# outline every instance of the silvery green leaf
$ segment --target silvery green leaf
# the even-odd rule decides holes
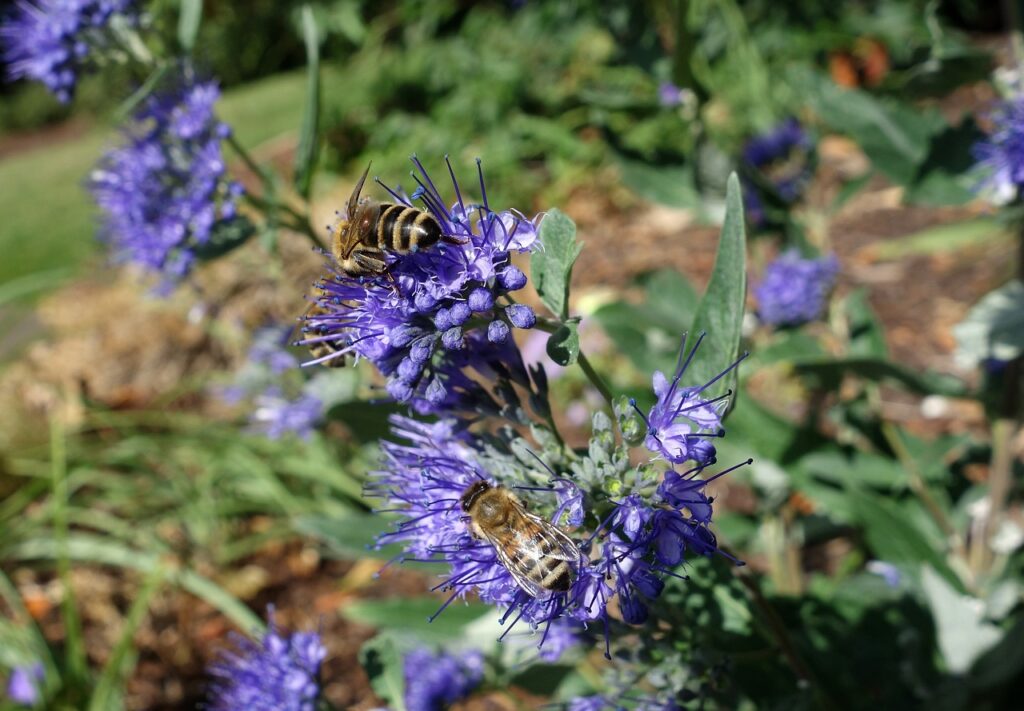
[[[928,565],[922,568],[921,584],[937,626],[938,644],[950,672],[958,674],[968,671],[975,659],[998,643],[1004,634],[996,625],[984,620],[984,605],[982,601],[955,591],[944,579]]]
[[[541,222],[539,233],[542,247],[533,253],[531,260],[531,274],[534,286],[542,301],[555,316],[563,320],[568,317],[568,301],[571,273],[574,263],[582,248],[576,239],[576,226],[568,216],[556,209],[551,209]]]
[[[991,292],[973,307],[964,320],[952,329],[958,345],[955,354],[956,361],[964,367],[975,367],[988,358],[1004,361],[1012,360],[1024,351],[1024,282],[1014,280]]]

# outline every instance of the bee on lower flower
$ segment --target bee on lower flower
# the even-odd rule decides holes
[[[574,542],[554,525],[535,515],[528,512],[520,499],[504,487],[491,485],[481,480],[470,486],[463,494],[460,500],[462,510],[468,514],[473,534],[493,546],[500,562],[512,576],[520,588],[533,597],[542,597],[552,592],[568,592],[583,556]]]

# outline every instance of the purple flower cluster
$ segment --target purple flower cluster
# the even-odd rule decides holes
[[[746,173],[744,180],[744,198],[746,213],[751,222],[756,225],[764,223],[767,217],[763,188],[771,189],[774,198],[786,205],[796,202],[802,195],[811,176],[808,156],[812,148],[812,142],[797,120],[791,117],[769,131],[751,138],[742,149],[742,159]]]
[[[133,262],[162,275],[165,287],[174,284],[190,270],[198,251],[210,242],[216,229],[236,218],[236,200],[243,190],[240,184],[228,180],[220,142],[230,134],[230,127],[216,119],[213,108],[220,95],[215,82],[197,82],[183,76],[176,85],[154,94],[146,100],[123,131],[125,143],[107,153],[90,175],[89,187],[103,214],[102,234],[110,242],[120,260]]]
[[[404,699],[406,711],[442,711],[452,704],[465,698],[479,685],[483,678],[483,655],[477,651],[468,651],[460,654],[434,653],[427,649],[420,648],[407,653],[404,659],[405,688]]]
[[[833,254],[817,259],[803,259],[796,250],[789,250],[778,257],[768,265],[761,281],[754,289],[758,305],[758,315],[763,322],[774,326],[797,325],[811,321],[819,317],[823,311],[839,270],[838,258]]]
[[[310,632],[284,635],[275,627],[272,608],[268,613],[269,630],[258,643],[240,636],[234,636],[235,650],[222,653],[220,660],[210,666],[209,671],[217,679],[211,686],[209,708],[216,711],[314,711],[320,692],[319,672],[321,664],[326,656],[326,650],[318,634]]]
[[[13,12],[0,28],[0,39],[4,46],[4,57],[10,79],[25,78],[41,82],[63,103],[69,102],[74,94],[79,72],[88,67],[91,53],[110,45],[106,30],[114,14],[123,15],[128,23],[135,24],[137,17],[134,0],[16,0]]]
[[[581,557],[572,563],[574,577],[567,592],[547,591],[535,597],[522,588],[500,559],[491,542],[474,538],[459,501],[470,486],[482,480],[493,486],[535,491],[535,465],[516,457],[511,443],[505,456],[492,443],[486,447],[452,419],[427,424],[400,415],[392,418],[394,441],[383,443],[384,465],[367,490],[385,500],[402,518],[396,530],[381,537],[380,543],[403,542],[406,559],[446,563],[450,569],[447,578],[439,587],[453,592],[441,610],[457,598],[473,592],[482,600],[505,609],[501,622],[512,619],[505,634],[521,619],[534,628],[545,628],[539,644],[542,650],[555,620],[574,620],[585,625],[600,620],[608,641],[611,599],[617,598],[621,619],[632,625],[646,622],[649,602],[661,595],[665,578],[691,554],[707,556],[717,552],[716,538],[709,528],[713,502],[704,492],[706,485],[731,469],[707,479],[700,476],[712,457],[699,430],[712,426],[720,435],[719,400],[703,400],[698,395],[709,387],[683,388],[679,383],[696,347],[669,383],[663,376],[655,381],[660,391],[649,420],[661,428],[652,449],[670,465],[687,460],[697,461],[697,466],[679,473],[673,467],[664,472],[646,464],[629,475],[613,463],[630,461],[624,449],[594,455],[614,439],[608,436],[611,423],[602,415],[595,416],[595,432],[589,461],[563,466],[563,474],[549,470],[547,507],[556,526],[565,515],[570,525],[588,524],[593,531],[579,546]]]
[[[30,665],[18,666],[11,670],[7,686],[7,696],[13,703],[29,706],[37,705],[41,698],[41,686],[45,676],[43,665],[39,662]]]
[[[990,192],[997,203],[1003,204],[1018,198],[1020,189],[1024,184],[1024,96],[1017,96],[1002,103],[992,114],[994,130],[987,138],[974,146],[973,153],[980,169],[986,176],[979,186],[982,190]]]
[[[250,424],[253,430],[275,439],[290,433],[306,439],[323,417],[325,403],[315,392],[313,381],[306,381],[300,372],[298,358],[284,346],[292,329],[269,327],[256,331],[245,364],[236,375],[233,384],[221,390],[221,398],[232,404],[244,400],[251,400]]]
[[[435,217],[453,244],[442,242],[422,251],[392,256],[387,275],[355,278],[337,270],[332,261],[330,277],[318,285],[320,307],[307,317],[305,345],[326,341],[342,345],[327,358],[342,357],[348,352],[370,360],[387,378],[386,390],[396,401],[410,403],[421,413],[450,410],[466,390],[477,390],[466,377],[466,369],[504,362],[510,354],[511,328],[532,328],[537,318],[528,306],[515,303],[508,294],[526,286],[526,275],[510,261],[512,252],[530,252],[537,244],[536,222],[515,211],[496,212],[491,209],[478,160],[480,205],[467,203],[449,163],[455,201],[450,208],[419,161],[413,157],[418,188],[409,196],[386,187],[394,202],[412,206],[416,200]]]

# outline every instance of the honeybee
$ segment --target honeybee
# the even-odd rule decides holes
[[[348,200],[347,213],[336,222],[332,230],[331,252],[340,270],[352,277],[389,274],[384,250],[400,254],[406,254],[430,247],[442,240],[454,244],[463,244],[462,240],[446,234],[437,219],[429,212],[403,204],[384,203],[368,198],[360,199],[360,194],[369,171],[369,164]]]
[[[566,592],[570,587],[582,556],[575,543],[554,525],[527,511],[519,498],[505,488],[478,481],[466,489],[460,497],[461,509],[469,516],[471,533],[477,538],[484,540],[493,546],[500,562],[508,571],[522,590],[533,597],[543,597],[549,593]]]

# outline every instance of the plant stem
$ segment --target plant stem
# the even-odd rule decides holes
[[[1015,421],[1007,419],[999,419],[992,426],[993,454],[989,478],[989,507],[983,519],[980,536],[972,556],[972,568],[979,573],[986,572],[992,560],[991,540],[1002,520],[1012,481],[1013,457],[1013,445],[1017,429]]]
[[[614,412],[613,394],[600,374],[595,370],[587,357],[581,349],[578,355],[578,363],[580,367],[587,376],[591,383],[599,392],[606,402],[609,408]]]
[[[85,682],[87,676],[87,667],[81,625],[75,605],[74,593],[71,578],[71,565],[68,547],[68,518],[67,511],[69,495],[67,481],[65,432],[60,412],[54,412],[50,419],[50,447],[52,498],[52,515],[53,535],[57,553],[57,568],[62,590],[61,608],[64,627],[66,663],[69,675],[77,683]]]
[[[735,567],[735,572],[740,582],[749,592],[755,606],[761,614],[767,632],[777,645],[782,655],[801,684],[809,685],[817,697],[821,709],[838,709],[842,707],[834,701],[810,668],[800,655],[786,627],[785,623],[772,605],[763,594],[757,581],[752,573],[744,567]]]
[[[234,132],[230,132],[225,140],[253,173],[259,177],[265,188],[269,188],[270,182],[270,177],[264,168],[258,164],[255,160],[238,140]]]
[[[272,201],[260,196],[247,192],[242,195],[246,201],[263,212],[269,221],[273,220],[275,224],[289,229],[306,237],[316,249],[326,250],[325,246],[321,241],[312,225],[308,215],[300,212],[286,203]],[[276,221],[276,212],[282,212],[292,219],[292,222]]]

